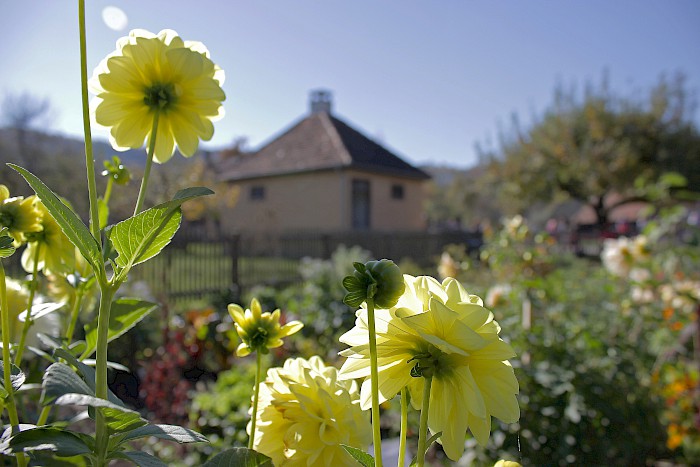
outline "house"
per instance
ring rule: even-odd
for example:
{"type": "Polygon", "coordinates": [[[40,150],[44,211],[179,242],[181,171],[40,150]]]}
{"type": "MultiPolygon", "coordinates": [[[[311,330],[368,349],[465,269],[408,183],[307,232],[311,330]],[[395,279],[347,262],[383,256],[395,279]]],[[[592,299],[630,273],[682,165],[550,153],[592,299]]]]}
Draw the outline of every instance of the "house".
{"type": "Polygon", "coordinates": [[[417,232],[426,229],[426,218],[424,212],[424,183],[431,177],[333,115],[331,94],[327,91],[313,91],[310,96],[310,112],[286,130],[253,153],[236,155],[223,162],[220,168],[220,179],[238,186],[238,200],[234,207],[222,217],[223,229],[228,232],[266,233],[364,231],[381,232],[417,232]]]}

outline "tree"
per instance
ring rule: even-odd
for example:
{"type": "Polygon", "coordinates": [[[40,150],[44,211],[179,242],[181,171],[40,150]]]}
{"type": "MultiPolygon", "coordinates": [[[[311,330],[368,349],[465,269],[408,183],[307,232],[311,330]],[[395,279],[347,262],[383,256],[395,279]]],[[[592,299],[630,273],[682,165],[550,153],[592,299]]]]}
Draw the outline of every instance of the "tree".
{"type": "Polygon", "coordinates": [[[573,91],[555,90],[554,103],[527,131],[521,131],[516,124],[513,138],[502,138],[500,150],[482,154],[489,162],[489,170],[499,181],[501,195],[509,205],[522,209],[536,201],[568,198],[577,200],[592,207],[600,225],[607,224],[611,211],[620,205],[635,201],[648,201],[644,191],[639,189],[639,179],[655,184],[663,173],[675,171],[685,175],[689,187],[700,187],[700,135],[690,116],[694,106],[685,85],[684,79],[680,74],[670,81],[662,78],[645,99],[612,96],[604,80],[599,89],[588,86],[582,100],[573,91]]]}

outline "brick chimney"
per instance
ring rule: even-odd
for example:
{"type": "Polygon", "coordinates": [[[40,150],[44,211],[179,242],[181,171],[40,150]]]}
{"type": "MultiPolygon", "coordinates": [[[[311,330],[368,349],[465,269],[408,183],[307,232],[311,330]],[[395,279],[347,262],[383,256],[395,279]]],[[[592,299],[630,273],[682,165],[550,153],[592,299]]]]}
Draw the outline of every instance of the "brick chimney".
{"type": "Polygon", "coordinates": [[[319,89],[310,91],[310,113],[319,113],[321,112],[330,114],[332,109],[332,92],[328,90],[322,89],[319,89]]]}

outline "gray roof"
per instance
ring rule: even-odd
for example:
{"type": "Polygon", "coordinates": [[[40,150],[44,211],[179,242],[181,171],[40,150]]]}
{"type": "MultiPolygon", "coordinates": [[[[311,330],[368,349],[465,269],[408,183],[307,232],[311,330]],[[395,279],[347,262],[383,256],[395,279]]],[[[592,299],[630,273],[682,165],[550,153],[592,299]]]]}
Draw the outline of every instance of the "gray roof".
{"type": "Polygon", "coordinates": [[[337,118],[326,112],[314,112],[296,123],[255,152],[233,157],[222,162],[220,179],[227,181],[232,181],[316,171],[331,170],[343,168],[354,169],[400,177],[422,180],[431,178],[428,174],[406,162],[388,150],[337,118]]]}

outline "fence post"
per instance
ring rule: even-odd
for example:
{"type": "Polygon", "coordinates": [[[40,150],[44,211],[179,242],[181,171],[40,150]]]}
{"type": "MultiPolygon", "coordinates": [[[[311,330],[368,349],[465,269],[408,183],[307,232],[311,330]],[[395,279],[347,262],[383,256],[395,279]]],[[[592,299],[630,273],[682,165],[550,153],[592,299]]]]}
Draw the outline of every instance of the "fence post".
{"type": "Polygon", "coordinates": [[[240,246],[240,234],[236,234],[229,237],[228,246],[229,244],[229,256],[231,259],[231,274],[232,288],[235,286],[237,290],[235,291],[240,295],[239,270],[240,246]]]}

